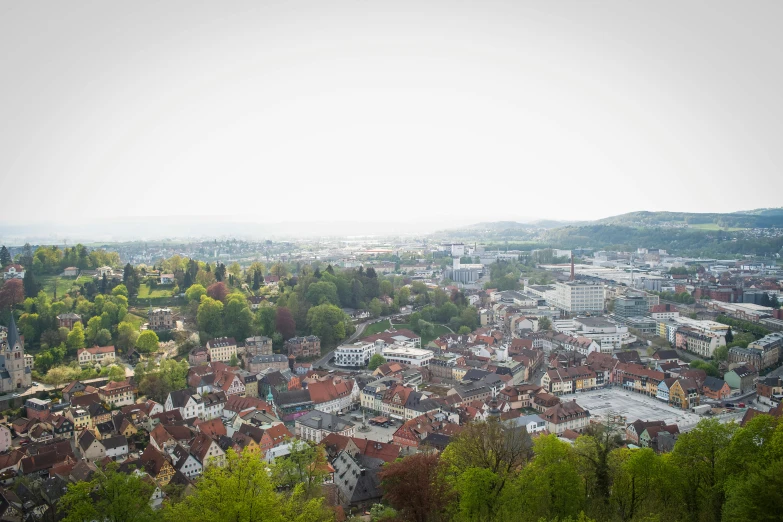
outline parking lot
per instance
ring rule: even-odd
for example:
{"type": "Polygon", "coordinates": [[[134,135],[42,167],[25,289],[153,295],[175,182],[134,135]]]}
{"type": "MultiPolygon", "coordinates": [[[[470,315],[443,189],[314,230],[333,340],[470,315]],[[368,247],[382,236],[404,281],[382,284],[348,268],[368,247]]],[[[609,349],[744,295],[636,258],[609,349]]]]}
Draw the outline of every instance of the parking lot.
{"type": "Polygon", "coordinates": [[[596,420],[606,420],[609,412],[625,416],[627,424],[639,420],[663,420],[668,424],[675,423],[679,426],[681,431],[686,431],[696,425],[702,416],[669,406],[658,399],[616,388],[607,388],[605,389],[569,395],[560,397],[564,401],[575,399],[578,404],[589,411],[592,418],[596,420]]]}

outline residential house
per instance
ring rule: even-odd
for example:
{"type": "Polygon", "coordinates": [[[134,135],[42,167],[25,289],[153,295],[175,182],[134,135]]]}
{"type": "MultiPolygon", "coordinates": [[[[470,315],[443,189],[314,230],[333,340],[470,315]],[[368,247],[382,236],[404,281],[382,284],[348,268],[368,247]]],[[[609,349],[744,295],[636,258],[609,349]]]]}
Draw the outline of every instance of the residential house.
{"type": "Polygon", "coordinates": [[[658,450],[659,446],[658,441],[660,434],[665,433],[674,437],[677,437],[680,433],[679,428],[676,424],[664,425],[657,426],[650,426],[643,430],[639,437],[639,446],[646,448],[652,448],[658,450]]]}
{"type": "Polygon", "coordinates": [[[288,355],[298,358],[305,358],[317,356],[320,356],[321,352],[321,342],[319,338],[315,336],[308,336],[306,337],[295,337],[286,341],[285,345],[288,355]]]}
{"type": "Polygon", "coordinates": [[[148,321],[149,328],[155,331],[163,331],[172,330],[174,327],[174,317],[171,308],[158,308],[156,309],[152,309],[148,311],[148,321]]]}
{"type": "Polygon", "coordinates": [[[206,348],[208,353],[209,361],[213,361],[228,362],[237,355],[237,345],[234,338],[222,337],[207,341],[206,348]]]}
{"type": "Polygon", "coordinates": [[[334,378],[308,384],[307,390],[313,405],[313,409],[328,413],[340,414],[351,409],[353,404],[359,400],[359,389],[355,380],[345,379],[336,377],[334,378]]]}
{"type": "Polygon", "coordinates": [[[272,341],[270,338],[263,336],[256,336],[245,339],[245,354],[250,358],[257,356],[272,355],[272,341]]]}
{"type": "Polygon", "coordinates": [[[691,379],[685,379],[679,378],[673,383],[669,389],[669,405],[687,410],[700,404],[700,397],[698,387],[695,381],[691,379]]]}
{"type": "Polygon", "coordinates": [[[99,389],[98,394],[102,401],[115,407],[120,407],[134,404],[136,399],[134,387],[129,380],[116,382],[112,381],[99,389]]]}
{"type": "Polygon", "coordinates": [[[18,264],[10,264],[2,269],[3,277],[4,280],[15,279],[24,279],[25,270],[23,266],[18,264]]]}
{"type": "Polygon", "coordinates": [[[58,327],[61,328],[65,327],[71,330],[76,322],[81,322],[81,316],[77,314],[73,313],[65,313],[57,315],[58,327]]]}
{"type": "Polygon", "coordinates": [[[88,460],[93,461],[106,457],[106,449],[100,440],[89,430],[83,430],[77,437],[77,447],[82,457],[88,460]]]}
{"type": "Polygon", "coordinates": [[[706,377],[702,386],[702,391],[705,396],[711,399],[718,400],[722,400],[729,397],[731,392],[730,386],[723,380],[712,376],[706,377]]]}
{"type": "Polygon", "coordinates": [[[103,366],[107,366],[115,363],[116,355],[116,351],[114,346],[110,346],[100,347],[96,346],[91,348],[82,348],[77,351],[77,358],[80,366],[83,366],[99,364],[103,366]]]}
{"type": "Polygon", "coordinates": [[[220,467],[226,466],[225,451],[218,445],[216,441],[202,433],[194,438],[190,445],[190,452],[202,466],[203,470],[212,465],[220,467]]]}
{"type": "Polygon", "coordinates": [[[179,444],[176,444],[169,453],[171,457],[173,466],[176,471],[181,473],[190,479],[196,478],[202,474],[203,469],[202,465],[186,448],[179,444]]]}
{"type": "Polygon", "coordinates": [[[543,388],[554,395],[558,395],[574,393],[578,391],[586,391],[596,388],[596,373],[587,366],[578,366],[566,368],[558,367],[548,371],[542,376],[541,383],[543,388]]]}
{"type": "Polygon", "coordinates": [[[160,277],[160,284],[163,285],[172,285],[176,283],[176,278],[175,280],[174,274],[161,274],[160,277]]]}
{"type": "Polygon", "coordinates": [[[638,445],[640,436],[647,428],[664,426],[667,424],[663,421],[644,421],[639,419],[631,423],[626,426],[626,440],[638,445]]]}
{"type": "Polygon", "coordinates": [[[555,405],[544,412],[541,416],[547,423],[547,430],[551,433],[560,434],[566,430],[572,430],[580,433],[589,425],[589,412],[577,404],[575,400],[555,405]]]}
{"type": "Polygon", "coordinates": [[[510,386],[505,388],[498,393],[498,397],[499,399],[508,403],[512,409],[530,408],[531,406],[533,397],[544,388],[543,387],[530,384],[519,384],[521,385],[510,386]]]}
{"type": "Polygon", "coordinates": [[[127,438],[123,435],[116,435],[102,440],[101,443],[105,449],[105,455],[116,460],[126,457],[129,451],[129,444],[127,438]]]}
{"type": "Polygon", "coordinates": [[[165,487],[175,475],[176,470],[162,452],[151,444],[147,446],[139,459],[141,466],[155,481],[161,487],[165,487]]]}
{"type": "Polygon", "coordinates": [[[178,411],[183,419],[187,419],[195,417],[204,418],[204,405],[202,396],[191,389],[183,389],[170,392],[164,405],[164,411],[167,412],[174,410],[178,411]]]}
{"type": "Polygon", "coordinates": [[[194,347],[189,353],[188,357],[188,361],[191,366],[198,366],[206,364],[208,362],[209,356],[207,349],[203,347],[194,347]]]}
{"type": "Polygon", "coordinates": [[[280,354],[272,354],[270,355],[255,355],[246,359],[245,362],[247,370],[254,373],[259,373],[266,369],[285,370],[289,368],[289,360],[287,356],[280,354]]]}
{"type": "Polygon", "coordinates": [[[748,366],[740,366],[724,374],[724,380],[731,388],[740,390],[740,393],[751,391],[755,388],[755,381],[758,376],[758,372],[754,367],[748,366]]]}
{"type": "Polygon", "coordinates": [[[508,421],[512,425],[519,428],[525,428],[528,434],[533,434],[543,432],[547,430],[547,423],[540,415],[527,415],[514,418],[508,421]]]}
{"type": "Polygon", "coordinates": [[[297,436],[302,439],[320,443],[323,438],[332,433],[349,437],[354,436],[355,425],[336,416],[319,411],[315,410],[295,419],[295,431],[297,436]]]}

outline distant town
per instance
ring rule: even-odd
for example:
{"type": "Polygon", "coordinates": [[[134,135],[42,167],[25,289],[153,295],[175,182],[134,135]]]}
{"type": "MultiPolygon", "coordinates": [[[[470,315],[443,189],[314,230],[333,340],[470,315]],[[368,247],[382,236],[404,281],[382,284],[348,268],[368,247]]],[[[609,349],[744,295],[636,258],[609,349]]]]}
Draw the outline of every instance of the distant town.
{"type": "MultiPolygon", "coordinates": [[[[0,251],[0,346],[0,503],[3,520],[116,520],[100,511],[113,504],[96,492],[112,486],[141,500],[132,508],[152,519],[198,519],[199,505],[218,491],[227,505],[241,504],[239,486],[229,486],[239,470],[259,468],[282,514],[311,510],[303,520],[535,520],[640,520],[639,514],[659,513],[660,520],[696,520],[703,509],[739,514],[754,500],[744,487],[727,479],[732,472],[756,481],[755,468],[730,468],[747,455],[738,433],[783,433],[783,261],[778,250],[711,258],[681,253],[691,249],[642,244],[628,251],[605,248],[556,248],[514,239],[486,239],[486,228],[470,241],[438,236],[383,238],[339,238],[253,241],[226,239],[90,245],[4,245],[0,251]],[[700,475],[708,444],[722,452],[721,504],[708,492],[687,489],[700,475]],[[641,485],[629,481],[642,475],[652,486],[630,501],[641,485]],[[663,483],[683,485],[667,497],[659,493],[663,483]],[[552,483],[535,482],[565,465],[552,483]],[[428,476],[414,493],[405,487],[428,476]]],[[[746,230],[750,237],[779,242],[780,234],[746,230]]]]}

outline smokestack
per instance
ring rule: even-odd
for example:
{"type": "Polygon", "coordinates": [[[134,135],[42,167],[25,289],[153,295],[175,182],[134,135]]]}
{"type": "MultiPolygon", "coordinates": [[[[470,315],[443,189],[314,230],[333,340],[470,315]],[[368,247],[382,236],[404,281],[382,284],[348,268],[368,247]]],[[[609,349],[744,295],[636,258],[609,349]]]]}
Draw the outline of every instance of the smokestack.
{"type": "Polygon", "coordinates": [[[574,281],[575,279],[574,260],[574,256],[572,251],[571,254],[571,266],[570,277],[570,281],[574,281]]]}

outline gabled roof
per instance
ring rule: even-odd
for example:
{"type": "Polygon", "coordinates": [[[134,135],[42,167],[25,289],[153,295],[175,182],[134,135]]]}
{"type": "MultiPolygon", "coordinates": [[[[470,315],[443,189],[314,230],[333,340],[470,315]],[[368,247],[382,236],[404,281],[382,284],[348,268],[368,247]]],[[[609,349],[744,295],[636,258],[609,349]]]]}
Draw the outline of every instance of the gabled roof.
{"type": "Polygon", "coordinates": [[[214,439],[216,439],[220,436],[224,436],[227,435],[226,427],[225,426],[220,418],[216,418],[211,420],[203,422],[198,425],[200,432],[205,434],[214,439]]]}
{"type": "Polygon", "coordinates": [[[715,377],[709,376],[705,378],[703,384],[703,388],[713,391],[720,391],[726,384],[724,380],[715,377]]]}
{"type": "Polygon", "coordinates": [[[199,462],[204,463],[211,445],[216,442],[214,440],[205,434],[201,433],[194,438],[190,446],[190,452],[199,462]]]}
{"type": "Polygon", "coordinates": [[[154,445],[148,444],[139,460],[144,469],[153,477],[157,477],[166,464],[167,460],[164,455],[153,446],[154,445]]]}

